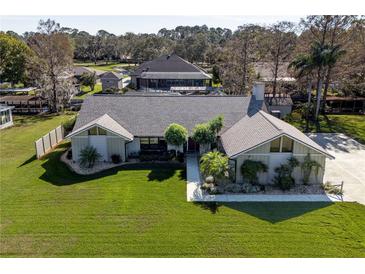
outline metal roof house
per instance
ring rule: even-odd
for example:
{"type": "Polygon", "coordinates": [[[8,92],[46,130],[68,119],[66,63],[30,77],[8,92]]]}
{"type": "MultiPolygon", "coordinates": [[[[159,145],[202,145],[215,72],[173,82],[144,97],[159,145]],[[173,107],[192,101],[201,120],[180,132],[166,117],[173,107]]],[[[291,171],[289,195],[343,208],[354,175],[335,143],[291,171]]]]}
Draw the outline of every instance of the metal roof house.
{"type": "Polygon", "coordinates": [[[138,90],[149,91],[170,90],[171,87],[200,87],[211,86],[211,76],[202,69],[195,65],[187,61],[175,54],[163,55],[151,61],[148,61],[140,65],[134,72],[130,74],[132,85],[138,90]]]}
{"type": "MultiPolygon", "coordinates": [[[[247,159],[259,160],[265,163],[269,168],[268,172],[260,175],[260,182],[264,184],[271,182],[274,175],[275,168],[286,162],[289,157],[294,156],[301,162],[308,153],[314,161],[318,161],[323,168],[318,175],[311,178],[312,182],[322,182],[326,157],[333,158],[325,150],[300,131],[287,123],[267,113],[263,94],[259,94],[260,89],[255,89],[252,96],[151,96],[147,95],[133,96],[90,96],[84,101],[73,130],[66,138],[71,139],[73,161],[78,162],[81,150],[87,146],[94,146],[101,155],[103,161],[111,162],[111,156],[117,154],[122,161],[127,161],[140,153],[166,151],[173,149],[183,152],[199,152],[199,146],[190,137],[184,145],[179,147],[170,146],[164,139],[164,131],[172,123],[182,124],[191,134],[196,124],[207,122],[218,115],[223,115],[224,119],[223,129],[218,133],[218,148],[230,158],[232,166],[236,174],[235,179],[239,182],[243,180],[239,166],[247,159]]],[[[302,173],[297,169],[295,175],[299,181],[302,173]]]]}

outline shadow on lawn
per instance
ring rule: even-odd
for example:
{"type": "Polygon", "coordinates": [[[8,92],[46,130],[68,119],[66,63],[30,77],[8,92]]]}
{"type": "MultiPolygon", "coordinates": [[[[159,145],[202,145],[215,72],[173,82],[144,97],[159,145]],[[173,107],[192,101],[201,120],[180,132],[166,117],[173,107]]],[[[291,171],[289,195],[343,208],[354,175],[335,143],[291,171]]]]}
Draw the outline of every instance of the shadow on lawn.
{"type": "Polygon", "coordinates": [[[220,203],[216,202],[194,202],[194,205],[198,206],[205,210],[209,210],[213,214],[218,214],[221,207],[224,206],[235,210],[269,222],[273,224],[295,218],[316,210],[330,206],[334,203],[330,202],[245,202],[220,203]]]}
{"type": "Polygon", "coordinates": [[[162,182],[174,176],[177,166],[173,165],[165,164],[146,164],[151,167],[151,170],[147,177],[148,177],[148,181],[155,181],[162,182]],[[150,165],[161,165],[159,166],[152,166],[150,165]]]}
{"type": "Polygon", "coordinates": [[[56,186],[64,186],[87,182],[93,180],[117,174],[119,171],[128,170],[149,170],[150,172],[147,176],[149,181],[162,181],[172,177],[181,167],[181,165],[175,164],[139,163],[113,168],[91,175],[79,175],[70,170],[67,165],[60,160],[60,158],[65,149],[69,147],[69,143],[62,144],[55,150],[42,157],[42,160],[45,160],[42,166],[45,171],[39,178],[40,179],[56,186]]]}
{"type": "Polygon", "coordinates": [[[32,162],[37,159],[36,156],[37,155],[34,155],[32,156],[28,159],[26,160],[20,165],[17,167],[19,168],[28,164],[32,162]]]}
{"type": "Polygon", "coordinates": [[[283,221],[298,217],[313,211],[327,207],[332,205],[332,202],[251,202],[249,203],[223,203],[221,204],[227,207],[250,215],[269,222],[274,224],[283,221]]]}

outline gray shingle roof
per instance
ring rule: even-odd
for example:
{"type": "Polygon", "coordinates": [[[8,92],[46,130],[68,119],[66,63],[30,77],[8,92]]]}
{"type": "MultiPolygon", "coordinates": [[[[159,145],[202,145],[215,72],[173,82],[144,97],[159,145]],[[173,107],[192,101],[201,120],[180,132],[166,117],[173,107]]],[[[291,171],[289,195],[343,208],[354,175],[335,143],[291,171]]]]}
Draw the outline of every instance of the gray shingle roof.
{"type": "Polygon", "coordinates": [[[129,96],[125,95],[121,96],[104,96],[90,96],[85,99],[79,114],[73,132],[105,114],[107,114],[129,132],[135,136],[163,136],[167,126],[172,123],[178,123],[186,127],[190,134],[196,124],[206,122],[218,115],[222,114],[224,117],[224,126],[222,132],[229,128],[241,119],[248,113],[253,114],[263,107],[263,101],[256,101],[253,97],[231,96],[129,96]]]}
{"type": "Polygon", "coordinates": [[[108,71],[110,72],[106,72],[100,75],[100,78],[103,79],[119,79],[119,80],[123,78],[123,75],[112,71],[108,71]]]}
{"type": "MultiPolygon", "coordinates": [[[[204,70],[193,64],[187,61],[175,54],[169,55],[164,55],[157,58],[151,61],[145,62],[138,67],[131,75],[151,79],[173,79],[171,78],[163,78],[166,77],[172,77],[172,75],[176,75],[174,77],[179,73],[184,76],[186,72],[189,74],[183,77],[195,77],[193,78],[183,78],[186,79],[209,79],[211,78],[204,70]],[[149,77],[156,77],[154,78],[147,78],[149,77]]],[[[180,78],[175,79],[182,79],[180,75],[180,78]]]]}
{"type": "Polygon", "coordinates": [[[290,96],[280,96],[272,98],[271,94],[267,95],[269,96],[265,96],[265,100],[266,104],[270,105],[270,101],[273,106],[292,106],[293,104],[293,102],[290,96]]]}
{"type": "Polygon", "coordinates": [[[331,158],[333,158],[333,156],[329,154],[320,146],[307,136],[291,125],[263,111],[259,111],[253,115],[247,115],[226,131],[221,136],[222,144],[228,156],[233,157],[241,153],[245,152],[265,143],[268,141],[275,139],[283,135],[286,135],[297,141],[306,145],[331,158]]]}
{"type": "Polygon", "coordinates": [[[211,76],[204,72],[142,72],[140,76],[141,78],[146,79],[173,79],[177,80],[182,79],[187,79],[191,80],[198,79],[211,79],[211,76]]]}

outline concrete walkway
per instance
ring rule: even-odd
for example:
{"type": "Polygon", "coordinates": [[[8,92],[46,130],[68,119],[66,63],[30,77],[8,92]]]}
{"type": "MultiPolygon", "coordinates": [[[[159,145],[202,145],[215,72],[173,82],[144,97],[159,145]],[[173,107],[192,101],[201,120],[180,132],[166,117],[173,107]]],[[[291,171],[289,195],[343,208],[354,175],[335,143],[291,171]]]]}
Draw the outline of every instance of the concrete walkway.
{"type": "Polygon", "coordinates": [[[365,205],[365,146],[353,139],[341,133],[317,133],[315,134],[308,134],[308,136],[320,145],[336,158],[332,160],[328,159],[326,161],[326,167],[324,177],[324,182],[329,181],[335,184],[340,184],[343,180],[344,184],[344,190],[343,201],[356,201],[365,205]]]}
{"type": "Polygon", "coordinates": [[[277,195],[255,194],[228,194],[210,195],[205,193],[200,189],[201,181],[199,173],[199,167],[197,157],[196,155],[187,155],[187,201],[194,202],[321,202],[342,201],[339,197],[335,196],[319,195],[277,195]]]}

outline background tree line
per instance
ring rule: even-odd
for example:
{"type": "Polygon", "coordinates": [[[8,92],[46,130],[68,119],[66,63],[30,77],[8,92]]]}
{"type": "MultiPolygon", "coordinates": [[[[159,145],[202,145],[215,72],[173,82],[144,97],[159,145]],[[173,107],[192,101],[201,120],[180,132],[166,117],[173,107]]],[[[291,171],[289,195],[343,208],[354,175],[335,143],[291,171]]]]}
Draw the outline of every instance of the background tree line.
{"type": "MultiPolygon", "coordinates": [[[[15,83],[22,81],[50,87],[54,96],[57,84],[63,82],[54,75],[71,70],[72,58],[79,61],[130,62],[140,63],[168,53],[175,52],[183,58],[209,69],[215,82],[222,83],[225,92],[229,94],[248,94],[254,81],[261,78],[254,69],[256,63],[263,62],[270,68],[273,76],[270,88],[273,94],[284,92],[282,85],[278,79],[279,66],[290,64],[289,70],[298,80],[297,90],[315,90],[314,99],[326,97],[330,88],[344,95],[365,95],[365,18],[358,16],[342,16],[318,15],[304,17],[299,24],[284,21],[265,26],[250,24],[239,26],[234,32],[225,28],[210,28],[206,26],[179,26],[174,29],[163,28],[155,34],[137,34],[130,32],[118,36],[101,29],[94,35],[78,29],[62,27],[51,20],[41,21],[37,32],[27,32],[21,35],[10,31],[1,34],[0,58],[0,81],[15,83]],[[10,48],[24,53],[12,54],[10,48]],[[44,84],[45,79],[51,79],[51,84],[47,80],[44,84]],[[16,48],[13,43],[19,43],[16,48]]],[[[316,117],[323,106],[317,99],[316,117]]]]}

